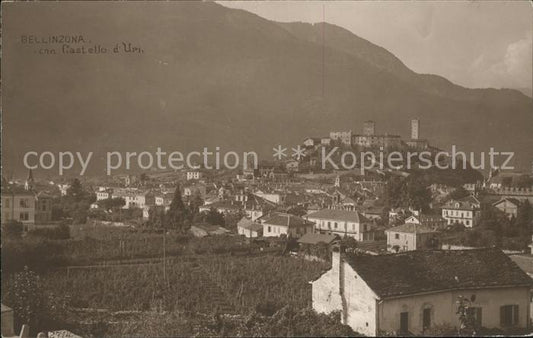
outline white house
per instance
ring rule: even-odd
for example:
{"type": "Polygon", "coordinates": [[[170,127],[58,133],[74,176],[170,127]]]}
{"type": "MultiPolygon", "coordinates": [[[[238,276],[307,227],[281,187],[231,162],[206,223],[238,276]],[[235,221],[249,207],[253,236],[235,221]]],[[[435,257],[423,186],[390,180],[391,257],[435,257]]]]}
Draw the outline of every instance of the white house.
{"type": "Polygon", "coordinates": [[[405,224],[393,227],[386,230],[385,231],[387,239],[387,250],[391,252],[395,252],[417,250],[436,248],[437,244],[437,231],[430,227],[424,225],[411,223],[405,223],[405,224]]]}
{"type": "Polygon", "coordinates": [[[279,237],[283,235],[288,237],[299,238],[305,234],[313,232],[314,224],[300,217],[291,214],[281,213],[273,213],[272,215],[264,217],[262,221],[263,229],[263,237],[279,237]]]}
{"type": "Polygon", "coordinates": [[[57,186],[60,192],[61,196],[66,196],[67,194],[68,189],[70,188],[70,184],[57,184],[57,186]]]}
{"type": "Polygon", "coordinates": [[[406,218],[404,222],[410,224],[414,224],[423,225],[430,228],[435,229],[441,229],[445,227],[447,223],[446,219],[445,219],[440,215],[419,214],[417,215],[412,215],[406,218]]]}
{"type": "Polygon", "coordinates": [[[316,138],[308,137],[303,141],[303,145],[307,147],[312,147],[316,146],[321,143],[321,139],[320,138],[316,138]]]}
{"type": "Polygon", "coordinates": [[[515,198],[507,197],[493,203],[493,206],[506,214],[510,219],[514,217],[515,218],[517,217],[519,208],[521,204],[519,200],[515,198]]]}
{"type": "Polygon", "coordinates": [[[155,205],[155,198],[154,194],[148,191],[141,191],[133,189],[115,189],[112,195],[112,198],[123,198],[125,202],[123,209],[138,208],[142,209],[146,206],[155,205]]]}
{"type": "Polygon", "coordinates": [[[479,222],[481,214],[480,205],[480,201],[473,196],[469,196],[459,200],[451,200],[446,203],[442,208],[442,217],[446,220],[448,225],[455,224],[461,224],[469,228],[475,227],[479,222]]]}
{"type": "Polygon", "coordinates": [[[243,217],[237,224],[237,231],[239,235],[242,235],[248,238],[254,238],[261,237],[263,233],[263,225],[259,223],[257,223],[245,217],[243,217]]]}
{"type": "Polygon", "coordinates": [[[338,235],[342,237],[347,236],[352,237],[359,241],[370,240],[374,240],[374,231],[372,222],[366,217],[357,211],[340,210],[332,209],[323,209],[309,214],[304,217],[315,224],[315,232],[323,234],[329,234],[338,235]]]}
{"type": "Polygon", "coordinates": [[[95,194],[96,194],[96,199],[97,201],[104,200],[112,198],[113,190],[114,189],[103,187],[99,187],[95,194]]]}
{"type": "Polygon", "coordinates": [[[378,256],[345,254],[338,251],[333,252],[331,269],[312,282],[312,307],[319,313],[341,312],[341,321],[355,331],[368,336],[411,334],[420,335],[436,326],[459,327],[460,323],[457,312],[457,301],[462,297],[471,300],[470,308],[474,311],[475,327],[506,329],[529,328],[531,290],[533,280],[502,252],[495,248],[482,249],[449,251],[411,251],[403,253],[378,256]]]}
{"type": "Polygon", "coordinates": [[[238,202],[242,203],[245,215],[253,221],[254,221],[266,214],[275,209],[276,204],[272,202],[258,196],[252,194],[245,193],[234,196],[238,202]]]}
{"type": "Polygon", "coordinates": [[[329,138],[334,141],[340,141],[342,144],[347,145],[351,145],[352,143],[352,132],[351,130],[349,131],[331,131],[329,135],[329,138]]]}
{"type": "Polygon", "coordinates": [[[202,178],[202,172],[198,171],[187,171],[186,174],[186,179],[189,180],[198,180],[202,178]]]}
{"type": "Polygon", "coordinates": [[[282,204],[285,200],[285,196],[279,193],[272,193],[264,192],[260,190],[259,190],[255,192],[254,191],[254,195],[276,204],[282,204]]]}
{"type": "Polygon", "coordinates": [[[155,194],[155,196],[154,201],[156,206],[161,206],[165,207],[165,211],[168,210],[169,207],[173,199],[174,195],[173,193],[168,192],[166,193],[161,193],[155,194]]]}

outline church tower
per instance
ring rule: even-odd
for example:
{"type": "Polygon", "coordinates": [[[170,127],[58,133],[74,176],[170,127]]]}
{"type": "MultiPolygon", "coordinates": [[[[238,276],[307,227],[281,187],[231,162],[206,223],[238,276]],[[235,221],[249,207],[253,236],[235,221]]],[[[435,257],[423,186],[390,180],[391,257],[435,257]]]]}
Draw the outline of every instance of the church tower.
{"type": "Polygon", "coordinates": [[[26,190],[30,191],[34,189],[34,181],[32,169],[29,169],[28,177],[27,178],[25,182],[25,190],[26,190]]]}
{"type": "Polygon", "coordinates": [[[334,185],[336,187],[340,187],[340,176],[338,175],[337,174],[334,185]]]}
{"type": "Polygon", "coordinates": [[[420,124],[420,120],[416,119],[412,119],[414,120],[411,120],[411,139],[414,140],[418,140],[419,138],[419,132],[420,124]]]}

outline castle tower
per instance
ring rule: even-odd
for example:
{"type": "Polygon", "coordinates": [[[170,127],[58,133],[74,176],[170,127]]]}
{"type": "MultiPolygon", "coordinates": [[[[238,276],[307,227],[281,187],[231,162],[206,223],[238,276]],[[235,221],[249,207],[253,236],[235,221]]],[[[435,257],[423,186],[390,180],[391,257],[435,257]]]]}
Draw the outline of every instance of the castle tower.
{"type": "Polygon", "coordinates": [[[420,122],[418,119],[414,119],[412,120],[411,121],[411,139],[414,140],[418,140],[419,138],[419,130],[420,122]]]}
{"type": "Polygon", "coordinates": [[[27,191],[33,190],[34,186],[34,181],[32,169],[29,169],[28,177],[27,178],[25,182],[25,190],[29,190],[27,191]]]}
{"type": "Polygon", "coordinates": [[[371,120],[364,122],[363,133],[365,135],[370,136],[375,135],[375,122],[371,120]]]}
{"type": "Polygon", "coordinates": [[[336,177],[334,186],[336,187],[340,187],[340,177],[338,174],[336,177]]]}

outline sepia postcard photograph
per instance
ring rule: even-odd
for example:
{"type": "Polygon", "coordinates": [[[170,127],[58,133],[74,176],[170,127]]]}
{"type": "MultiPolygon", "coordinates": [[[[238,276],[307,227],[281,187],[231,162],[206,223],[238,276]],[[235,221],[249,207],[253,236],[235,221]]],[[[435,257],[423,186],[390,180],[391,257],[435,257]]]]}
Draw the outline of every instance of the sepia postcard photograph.
{"type": "Polygon", "coordinates": [[[410,337],[533,336],[533,1],[468,0],[446,1],[425,0],[103,1],[12,1],[1,2],[1,154],[1,338],[154,337],[410,337]]]}

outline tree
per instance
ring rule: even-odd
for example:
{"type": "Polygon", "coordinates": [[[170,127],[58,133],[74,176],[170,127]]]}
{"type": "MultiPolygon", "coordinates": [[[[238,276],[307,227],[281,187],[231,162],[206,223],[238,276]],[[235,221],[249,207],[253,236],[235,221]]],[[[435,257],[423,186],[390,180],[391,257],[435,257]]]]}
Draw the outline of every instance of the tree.
{"type": "Polygon", "coordinates": [[[16,273],[10,281],[6,297],[6,304],[14,310],[16,327],[26,323],[32,328],[39,327],[40,318],[46,311],[46,303],[41,284],[38,275],[34,272],[29,270],[27,265],[22,272],[16,273]]]}
{"type": "Polygon", "coordinates": [[[149,214],[148,221],[149,225],[156,228],[160,228],[164,226],[165,224],[165,214],[164,207],[158,206],[151,206],[149,210],[149,214]]]}
{"type": "Polygon", "coordinates": [[[212,208],[205,214],[205,218],[204,221],[209,224],[214,225],[224,226],[225,225],[225,221],[224,216],[221,212],[220,214],[216,209],[212,208]]]}
{"type": "Polygon", "coordinates": [[[199,213],[199,207],[203,205],[205,203],[204,202],[200,193],[198,190],[195,190],[195,191],[190,201],[189,207],[192,215],[195,215],[199,213]]]}
{"type": "Polygon", "coordinates": [[[532,178],[528,175],[524,175],[526,174],[522,175],[521,175],[513,179],[513,186],[520,188],[531,188],[533,185],[533,178],[532,178]]]}
{"type": "Polygon", "coordinates": [[[407,183],[407,191],[406,189],[408,205],[416,210],[428,211],[429,205],[432,199],[430,191],[424,183],[419,180],[411,179],[410,181],[408,178],[407,183]]]}
{"type": "Polygon", "coordinates": [[[455,190],[450,194],[450,198],[454,200],[459,200],[466,197],[470,195],[470,193],[465,189],[461,186],[455,190]]]}
{"type": "Polygon", "coordinates": [[[503,229],[509,226],[509,220],[506,215],[506,214],[501,211],[490,204],[481,204],[481,211],[480,226],[487,229],[493,230],[497,233],[501,234],[503,229]]]}
{"type": "Polygon", "coordinates": [[[178,229],[182,231],[187,230],[189,223],[190,219],[190,215],[188,210],[183,202],[179,185],[178,184],[175,190],[173,199],[165,216],[165,225],[170,228],[178,229]]]}
{"type": "Polygon", "coordinates": [[[56,217],[59,215],[73,218],[73,222],[82,224],[86,222],[88,213],[90,206],[96,199],[95,194],[85,191],[79,179],[74,179],[65,196],[61,198],[57,207],[60,211],[56,209],[56,217]]]}
{"type": "Polygon", "coordinates": [[[527,231],[532,231],[533,223],[533,209],[528,199],[526,199],[519,207],[517,213],[517,217],[515,221],[515,224],[519,227],[527,231]]]}
{"type": "Polygon", "coordinates": [[[2,237],[20,239],[23,232],[23,225],[20,221],[11,220],[2,225],[2,237]]]}
{"type": "Polygon", "coordinates": [[[125,205],[125,201],[124,199],[120,197],[115,197],[117,198],[109,198],[101,200],[100,200],[96,203],[102,208],[103,208],[108,211],[114,209],[120,208],[125,205]]]}
{"type": "Polygon", "coordinates": [[[80,181],[77,178],[72,181],[71,185],[67,190],[66,196],[73,199],[73,200],[77,202],[83,199],[84,193],[83,188],[80,181]]]}
{"type": "Polygon", "coordinates": [[[458,317],[460,324],[459,331],[459,335],[464,335],[470,333],[474,335],[479,328],[476,325],[475,309],[472,308],[472,304],[475,300],[475,295],[469,299],[464,297],[465,296],[459,295],[457,302],[457,309],[456,313],[458,317]]]}
{"type": "Polygon", "coordinates": [[[141,185],[145,185],[147,181],[149,181],[150,178],[149,177],[146,173],[141,173],[139,176],[139,180],[141,184],[141,185]]]}

